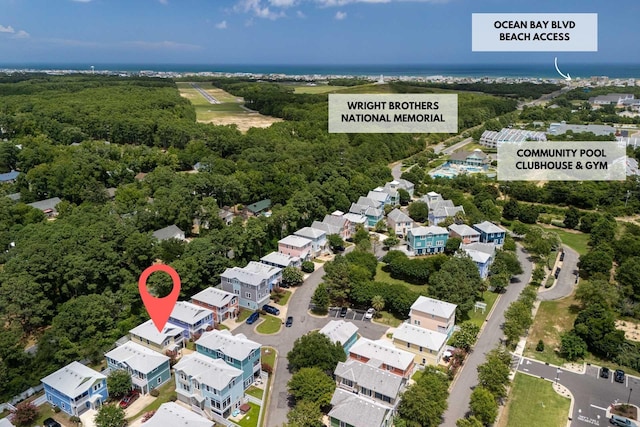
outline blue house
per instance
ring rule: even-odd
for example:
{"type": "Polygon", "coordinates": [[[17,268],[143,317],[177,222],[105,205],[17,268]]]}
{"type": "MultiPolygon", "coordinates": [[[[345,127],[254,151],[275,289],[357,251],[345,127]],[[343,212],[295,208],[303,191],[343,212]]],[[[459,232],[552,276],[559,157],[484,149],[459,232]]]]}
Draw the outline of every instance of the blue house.
{"type": "Polygon", "coordinates": [[[229,365],[242,371],[242,381],[244,389],[248,388],[260,375],[261,369],[261,345],[248,339],[242,334],[233,335],[227,330],[214,330],[209,332],[205,332],[196,342],[196,348],[197,352],[214,359],[220,359],[225,361],[229,365]]]}
{"type": "Polygon", "coordinates": [[[15,182],[19,174],[19,172],[12,170],[11,172],[5,173],[0,174],[0,183],[11,183],[15,182]]]}
{"type": "Polygon", "coordinates": [[[141,345],[129,341],[123,345],[116,348],[105,354],[108,367],[112,370],[123,370],[129,373],[131,376],[133,387],[138,390],[143,394],[147,394],[152,390],[160,386],[170,380],[171,376],[170,367],[170,358],[166,356],[141,345]]]}
{"type": "Polygon", "coordinates": [[[244,395],[244,389],[242,385],[242,371],[227,364],[220,359],[216,360],[198,353],[193,353],[183,357],[174,367],[176,380],[176,392],[178,400],[188,405],[193,409],[211,418],[218,417],[226,418],[242,405],[242,399],[244,395]]]}
{"type": "Polygon", "coordinates": [[[352,323],[341,320],[332,320],[319,331],[320,333],[325,335],[334,343],[340,343],[344,349],[346,354],[349,355],[349,350],[353,344],[357,341],[358,337],[357,333],[358,327],[352,323]]]}
{"type": "Polygon", "coordinates": [[[366,226],[369,228],[374,227],[378,222],[384,218],[384,212],[382,204],[365,197],[360,197],[357,203],[352,203],[349,212],[353,214],[356,214],[364,216],[367,218],[366,226]]]}
{"type": "Polygon", "coordinates": [[[205,331],[213,328],[213,311],[189,302],[179,301],[176,304],[167,322],[184,329],[183,336],[187,339],[193,338],[200,335],[205,331]]]}
{"type": "Polygon", "coordinates": [[[108,399],[108,393],[106,380],[106,376],[78,362],[75,361],[46,377],[41,380],[43,384],[46,398],[51,405],[59,407],[63,411],[72,416],[78,416],[87,410],[92,409],[97,409],[108,399]]]}
{"type": "Polygon", "coordinates": [[[478,224],[474,224],[473,228],[480,232],[480,242],[485,243],[493,243],[497,246],[502,246],[505,239],[506,231],[503,229],[488,221],[483,222],[478,224]]]}
{"type": "Polygon", "coordinates": [[[483,243],[475,242],[477,243],[463,244],[460,247],[464,253],[466,253],[477,265],[480,276],[484,279],[488,277],[490,268],[495,258],[496,246],[492,243],[483,243]]]}
{"type": "Polygon", "coordinates": [[[445,228],[437,226],[427,226],[429,227],[420,226],[409,230],[407,234],[408,249],[416,255],[443,253],[448,238],[448,232],[445,228]]]}

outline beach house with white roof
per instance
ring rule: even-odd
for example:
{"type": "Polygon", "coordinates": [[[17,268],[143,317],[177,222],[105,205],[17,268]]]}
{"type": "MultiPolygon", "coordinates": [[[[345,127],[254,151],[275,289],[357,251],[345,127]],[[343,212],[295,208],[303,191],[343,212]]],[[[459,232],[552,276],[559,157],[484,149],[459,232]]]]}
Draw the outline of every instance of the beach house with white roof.
{"type": "Polygon", "coordinates": [[[167,382],[171,379],[170,364],[170,358],[166,356],[134,342],[129,341],[105,354],[107,365],[110,370],[124,370],[130,374],[134,388],[145,394],[167,382]]]}
{"type": "Polygon", "coordinates": [[[184,328],[168,323],[165,326],[160,332],[151,319],[128,331],[131,339],[130,340],[143,346],[163,354],[169,352],[174,356],[179,354],[185,345],[185,332],[184,328]]]}
{"type": "Polygon", "coordinates": [[[372,399],[383,405],[385,405],[395,408],[399,402],[399,397],[404,388],[407,380],[403,377],[358,361],[349,358],[346,362],[339,362],[334,372],[334,376],[336,380],[337,387],[372,399]]]}
{"type": "Polygon", "coordinates": [[[296,231],[294,235],[310,240],[312,249],[311,254],[312,259],[322,255],[326,252],[328,248],[327,235],[325,231],[316,229],[309,227],[305,227],[296,231]]]}
{"type": "Polygon", "coordinates": [[[72,416],[78,416],[86,411],[90,409],[97,409],[108,399],[108,393],[106,380],[106,376],[76,361],[75,361],[62,368],[46,377],[41,380],[43,384],[47,402],[55,407],[59,407],[63,411],[72,416]]]}
{"type": "Polygon", "coordinates": [[[214,325],[221,323],[227,319],[232,319],[237,316],[239,309],[239,299],[237,295],[214,287],[209,287],[193,296],[191,302],[196,305],[203,307],[212,311],[214,325]]]}
{"type": "Polygon", "coordinates": [[[313,257],[312,240],[296,235],[290,235],[278,241],[278,251],[282,253],[293,257],[297,257],[304,261],[309,260],[313,257]]]}
{"type": "Polygon", "coordinates": [[[272,289],[280,284],[282,277],[282,268],[276,267],[251,261],[248,265],[243,268],[235,267],[226,269],[221,275],[221,285],[222,289],[239,297],[239,306],[253,310],[257,310],[269,302],[272,289]]]}
{"type": "Polygon", "coordinates": [[[419,296],[417,300],[412,305],[410,311],[410,316],[409,321],[412,325],[442,333],[448,336],[452,335],[455,324],[455,316],[457,305],[443,301],[423,296],[419,296]]]}
{"type": "Polygon", "coordinates": [[[193,412],[174,402],[168,402],[162,404],[151,418],[144,422],[144,427],[174,427],[178,426],[193,427],[213,427],[214,422],[200,415],[193,412]]]}
{"type": "Polygon", "coordinates": [[[331,427],[387,427],[392,425],[393,412],[391,408],[359,395],[348,392],[339,388],[334,391],[331,401],[332,408],[328,415],[331,427]]]}
{"type": "Polygon", "coordinates": [[[178,301],[175,306],[168,320],[169,323],[184,329],[183,335],[187,339],[191,339],[201,334],[205,331],[213,328],[213,312],[208,309],[192,303],[183,301],[178,301]]]}
{"type": "Polygon", "coordinates": [[[415,362],[422,365],[437,365],[440,361],[443,355],[448,336],[445,334],[404,322],[393,333],[393,344],[398,348],[410,352],[414,354],[415,362]]]}
{"type": "Polygon", "coordinates": [[[344,349],[346,354],[349,354],[349,350],[358,338],[357,333],[358,327],[352,323],[341,320],[332,320],[325,325],[319,332],[325,335],[334,343],[340,343],[344,349]]]}
{"type": "Polygon", "coordinates": [[[359,338],[349,351],[349,358],[368,364],[377,368],[385,370],[405,378],[409,378],[413,372],[414,364],[414,355],[406,351],[396,348],[391,342],[384,340],[379,340],[373,341],[366,338],[359,338]]]}

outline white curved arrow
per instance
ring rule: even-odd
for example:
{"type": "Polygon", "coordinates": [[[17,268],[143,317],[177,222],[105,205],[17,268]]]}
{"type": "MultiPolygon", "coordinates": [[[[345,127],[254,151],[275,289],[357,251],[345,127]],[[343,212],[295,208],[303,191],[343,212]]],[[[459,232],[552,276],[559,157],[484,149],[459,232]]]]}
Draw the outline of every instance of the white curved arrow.
{"type": "Polygon", "coordinates": [[[567,73],[567,75],[564,74],[559,70],[557,62],[557,57],[555,57],[554,64],[555,62],[555,67],[558,73],[567,81],[571,81],[572,79],[569,73],[567,73]]]}

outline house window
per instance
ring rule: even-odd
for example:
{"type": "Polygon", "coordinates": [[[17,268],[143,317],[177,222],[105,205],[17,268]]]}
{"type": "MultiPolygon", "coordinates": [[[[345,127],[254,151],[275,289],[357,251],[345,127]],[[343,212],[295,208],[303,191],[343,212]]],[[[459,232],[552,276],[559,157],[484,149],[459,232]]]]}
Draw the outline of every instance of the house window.
{"type": "Polygon", "coordinates": [[[420,353],[421,352],[423,351],[423,347],[421,345],[419,348],[420,353]]]}
{"type": "Polygon", "coordinates": [[[240,295],[240,291],[238,290],[234,290],[234,292],[236,295],[240,295]]]}
{"type": "Polygon", "coordinates": [[[407,348],[411,348],[411,344],[409,343],[407,343],[407,348]]]}
{"type": "Polygon", "coordinates": [[[66,404],[64,403],[62,403],[62,409],[66,409],[66,404]]]}
{"type": "Polygon", "coordinates": [[[46,396],[48,397],[48,401],[52,402],[53,400],[51,395],[46,396]]]}
{"type": "Polygon", "coordinates": [[[420,326],[420,321],[418,320],[414,320],[414,324],[418,326],[420,326]]]}
{"type": "Polygon", "coordinates": [[[426,364],[426,360],[424,357],[422,360],[422,364],[425,365],[426,364]]]}
{"type": "Polygon", "coordinates": [[[245,298],[246,298],[250,299],[251,297],[251,293],[249,292],[245,292],[245,298]]]}

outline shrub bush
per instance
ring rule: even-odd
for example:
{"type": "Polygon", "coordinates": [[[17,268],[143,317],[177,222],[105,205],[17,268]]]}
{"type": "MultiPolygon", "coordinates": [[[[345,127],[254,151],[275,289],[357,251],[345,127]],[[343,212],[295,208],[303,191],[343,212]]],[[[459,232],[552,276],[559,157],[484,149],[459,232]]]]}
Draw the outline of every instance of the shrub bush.
{"type": "Polygon", "coordinates": [[[305,273],[311,273],[315,270],[315,266],[313,262],[309,261],[304,261],[301,266],[301,270],[305,273]]]}
{"type": "Polygon", "coordinates": [[[149,394],[153,397],[158,397],[160,393],[157,389],[152,389],[154,390],[151,390],[149,394]]]}
{"type": "Polygon", "coordinates": [[[61,412],[61,408],[57,406],[54,406],[53,409],[54,413],[59,413],[61,412]]]}
{"type": "Polygon", "coordinates": [[[536,351],[541,352],[543,352],[545,347],[544,344],[543,339],[539,340],[536,346],[536,351]]]}

